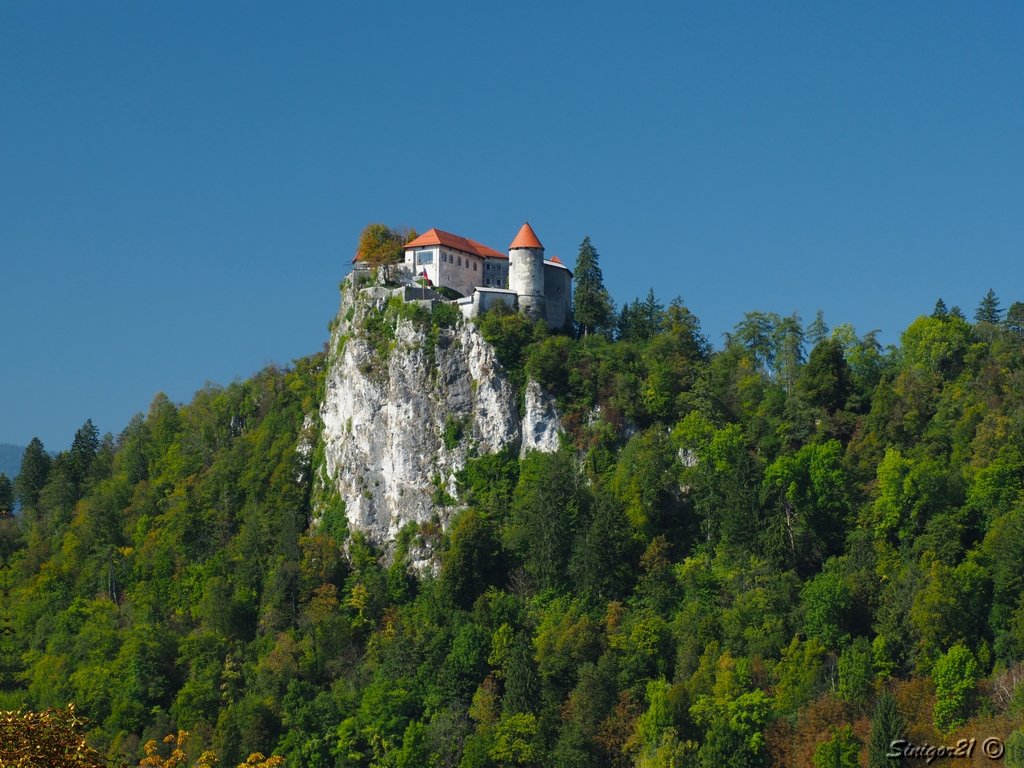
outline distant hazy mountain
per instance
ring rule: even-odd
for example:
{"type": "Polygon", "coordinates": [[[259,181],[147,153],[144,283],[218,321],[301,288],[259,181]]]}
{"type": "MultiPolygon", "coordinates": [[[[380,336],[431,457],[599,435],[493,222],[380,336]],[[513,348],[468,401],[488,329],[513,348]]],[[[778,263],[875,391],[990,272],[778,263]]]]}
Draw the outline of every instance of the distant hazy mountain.
{"type": "Polygon", "coordinates": [[[25,447],[4,443],[0,443],[0,473],[3,473],[13,480],[19,472],[25,447]]]}

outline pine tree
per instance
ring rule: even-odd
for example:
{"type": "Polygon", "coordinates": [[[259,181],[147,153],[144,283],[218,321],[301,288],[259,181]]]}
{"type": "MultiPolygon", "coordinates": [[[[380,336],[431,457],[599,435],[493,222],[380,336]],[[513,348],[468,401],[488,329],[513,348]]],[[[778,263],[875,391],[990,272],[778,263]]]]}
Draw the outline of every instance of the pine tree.
{"type": "Polygon", "coordinates": [[[19,472],[14,482],[14,491],[22,506],[34,508],[38,502],[39,495],[45,484],[50,470],[51,460],[39,438],[34,437],[25,450],[19,472]]]}
{"type": "Polygon", "coordinates": [[[824,320],[823,312],[820,308],[816,314],[815,320],[807,327],[807,337],[811,343],[812,347],[827,338],[830,330],[824,320]]]}
{"type": "Polygon", "coordinates": [[[787,392],[791,391],[796,378],[797,371],[804,360],[803,346],[804,342],[804,333],[799,315],[795,310],[790,317],[781,319],[776,325],[774,342],[776,350],[777,368],[778,379],[784,386],[787,392]]]}
{"type": "Polygon", "coordinates": [[[807,363],[802,369],[798,387],[811,404],[822,408],[831,413],[844,407],[847,400],[854,390],[853,380],[849,366],[843,354],[842,345],[836,339],[826,339],[816,345],[812,350],[807,363]]]}
{"type": "Polygon", "coordinates": [[[931,318],[943,320],[947,318],[950,313],[941,297],[936,302],[931,318]]]}
{"type": "Polygon", "coordinates": [[[992,324],[999,324],[1003,311],[999,307],[999,299],[995,295],[991,287],[980,303],[975,315],[976,322],[984,322],[992,324]]]}
{"type": "Polygon", "coordinates": [[[1024,336],[1024,303],[1018,302],[1014,302],[1009,308],[1003,322],[1005,329],[1019,336],[1024,336]]]}
{"type": "Polygon", "coordinates": [[[817,747],[813,760],[816,768],[855,768],[858,764],[858,756],[860,748],[860,744],[849,723],[834,731],[833,739],[820,743],[817,747]]]}
{"type": "Polygon", "coordinates": [[[81,483],[87,476],[90,468],[100,446],[99,432],[91,420],[87,419],[85,423],[75,434],[70,451],[70,456],[76,483],[81,483]]]}
{"type": "Polygon", "coordinates": [[[889,768],[899,764],[900,760],[887,757],[890,752],[893,741],[903,738],[906,726],[906,722],[898,711],[895,697],[890,691],[886,691],[878,698],[871,722],[871,728],[869,748],[869,768],[889,768]]]}
{"type": "Polygon", "coordinates": [[[1004,761],[1006,768],[1024,768],[1024,731],[1017,729],[1011,733],[1005,743],[1005,749],[1006,751],[1004,761]]]}
{"type": "Polygon", "coordinates": [[[620,341],[630,340],[633,332],[633,309],[631,304],[627,303],[623,306],[616,319],[616,339],[620,341]]]}
{"type": "Polygon", "coordinates": [[[651,287],[641,307],[641,319],[643,338],[650,339],[657,335],[660,331],[662,322],[665,316],[665,307],[663,303],[657,300],[652,287],[651,287]]]}
{"type": "Polygon", "coordinates": [[[539,695],[539,681],[534,656],[533,645],[528,634],[520,633],[515,638],[510,649],[504,673],[505,679],[505,690],[502,702],[503,714],[522,713],[530,713],[537,710],[539,695]]]}
{"type": "Polygon", "coordinates": [[[572,559],[571,570],[580,593],[590,594],[595,601],[604,603],[623,597],[635,577],[633,570],[634,556],[633,551],[635,547],[629,522],[622,504],[608,489],[602,486],[596,494],[593,518],[585,535],[579,537],[572,559]]]}
{"type": "Polygon", "coordinates": [[[743,346],[763,369],[767,373],[774,375],[776,364],[777,347],[776,342],[778,337],[777,330],[781,321],[776,313],[765,313],[756,311],[744,313],[744,319],[734,327],[735,333],[727,336],[727,341],[731,343],[736,342],[743,346]]]}
{"type": "Polygon", "coordinates": [[[581,244],[573,277],[576,282],[573,299],[573,315],[576,323],[578,336],[585,336],[608,327],[613,310],[611,299],[603,283],[603,277],[598,263],[599,255],[591,243],[589,237],[585,237],[581,244]]]}
{"type": "Polygon", "coordinates": [[[9,512],[13,510],[14,502],[14,493],[13,484],[6,474],[0,472],[0,512],[9,512]]]}
{"type": "Polygon", "coordinates": [[[621,341],[634,341],[643,338],[641,326],[642,325],[641,314],[641,306],[638,298],[631,303],[624,304],[621,312],[618,317],[616,329],[616,338],[621,341]]]}

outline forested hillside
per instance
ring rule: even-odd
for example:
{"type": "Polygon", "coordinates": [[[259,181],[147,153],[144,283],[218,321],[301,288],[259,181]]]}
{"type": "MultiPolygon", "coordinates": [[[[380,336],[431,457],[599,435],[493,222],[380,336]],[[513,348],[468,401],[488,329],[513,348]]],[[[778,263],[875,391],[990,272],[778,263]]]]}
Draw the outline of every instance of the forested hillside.
{"type": "Polygon", "coordinates": [[[883,765],[892,738],[942,745],[977,737],[970,764],[987,764],[980,742],[987,736],[1009,737],[1008,766],[1020,758],[1024,634],[1024,306],[1003,315],[991,292],[972,321],[940,303],[903,332],[899,347],[881,348],[872,333],[762,313],[748,313],[716,352],[681,300],[664,305],[653,293],[613,313],[596,271],[596,253],[584,252],[577,268],[579,337],[555,334],[499,307],[478,322],[518,388],[530,377],[558,397],[568,434],[558,453],[478,455],[461,474],[458,498],[437,494],[455,513],[446,531],[435,522],[405,528],[391,552],[375,551],[346,521],[343,505],[317,478],[323,462],[316,417],[326,362],[318,354],[226,388],[207,386],[183,407],[160,395],[117,436],[101,438],[89,422],[75,435],[72,448],[51,460],[36,442],[28,449],[16,489],[24,510],[7,551],[14,633],[5,639],[3,708],[76,706],[95,723],[91,743],[116,758],[137,762],[145,742],[185,728],[193,758],[209,748],[230,765],[257,751],[282,755],[289,766],[784,766],[883,765]],[[438,553],[437,573],[409,571],[408,552],[424,542],[438,553]]]}

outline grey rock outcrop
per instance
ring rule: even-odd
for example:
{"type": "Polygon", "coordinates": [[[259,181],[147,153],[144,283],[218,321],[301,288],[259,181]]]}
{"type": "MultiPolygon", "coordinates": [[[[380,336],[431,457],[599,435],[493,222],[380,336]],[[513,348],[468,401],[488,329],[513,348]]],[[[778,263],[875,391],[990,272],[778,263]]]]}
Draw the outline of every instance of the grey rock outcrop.
{"type": "Polygon", "coordinates": [[[457,508],[455,476],[472,453],[494,453],[509,444],[546,451],[557,450],[561,420],[551,398],[535,383],[527,389],[524,419],[520,418],[514,390],[493,350],[472,323],[460,320],[454,328],[441,328],[433,339],[416,323],[393,313],[393,336],[384,343],[367,331],[367,320],[373,312],[378,324],[389,297],[380,287],[357,292],[348,281],[344,284],[342,308],[332,338],[324,401],[321,406],[326,480],[344,499],[350,530],[363,530],[374,543],[388,543],[408,521],[427,522],[437,514],[443,525],[457,508]]]}
{"type": "Polygon", "coordinates": [[[554,397],[549,394],[537,382],[529,381],[526,385],[524,414],[522,426],[521,456],[529,450],[537,450],[543,452],[556,452],[560,446],[559,433],[562,428],[561,416],[554,397]]]}

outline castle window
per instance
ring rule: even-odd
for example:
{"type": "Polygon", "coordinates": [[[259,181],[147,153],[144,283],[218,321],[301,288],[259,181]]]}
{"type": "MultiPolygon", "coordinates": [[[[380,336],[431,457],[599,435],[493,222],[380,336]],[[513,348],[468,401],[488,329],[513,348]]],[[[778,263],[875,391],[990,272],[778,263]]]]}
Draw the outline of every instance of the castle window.
{"type": "Polygon", "coordinates": [[[477,271],[477,264],[475,261],[473,264],[473,270],[476,271],[477,271]]]}
{"type": "Polygon", "coordinates": [[[462,264],[461,256],[459,257],[458,258],[458,266],[461,266],[462,264]]]}

